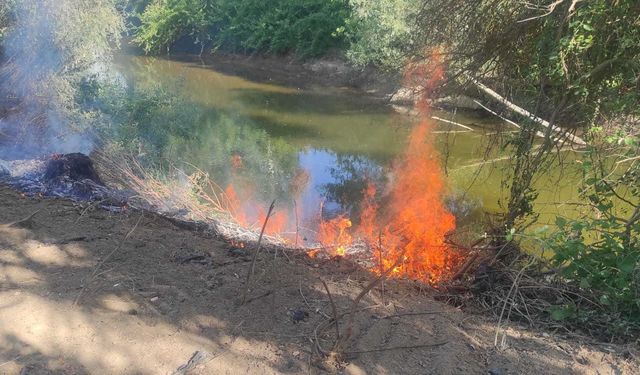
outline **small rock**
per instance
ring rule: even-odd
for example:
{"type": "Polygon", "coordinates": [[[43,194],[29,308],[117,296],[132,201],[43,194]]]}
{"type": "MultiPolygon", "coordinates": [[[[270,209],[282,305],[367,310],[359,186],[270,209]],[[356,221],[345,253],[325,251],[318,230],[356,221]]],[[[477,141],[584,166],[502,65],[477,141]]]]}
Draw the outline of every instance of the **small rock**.
{"type": "Polygon", "coordinates": [[[298,357],[300,355],[300,351],[299,351],[295,350],[297,351],[293,351],[292,355],[295,357],[298,357]]]}
{"type": "Polygon", "coordinates": [[[497,368],[493,368],[488,370],[489,375],[502,375],[504,374],[502,370],[497,368]]]}
{"type": "Polygon", "coordinates": [[[151,302],[155,302],[160,298],[156,296],[156,297],[151,298],[150,300],[151,302]]]}
{"type": "Polygon", "coordinates": [[[583,356],[579,356],[581,357],[576,358],[576,361],[582,365],[586,365],[590,362],[583,356]]]}
{"type": "Polygon", "coordinates": [[[309,316],[308,312],[302,309],[298,309],[291,311],[290,315],[294,323],[299,323],[297,322],[303,321],[309,316]]]}

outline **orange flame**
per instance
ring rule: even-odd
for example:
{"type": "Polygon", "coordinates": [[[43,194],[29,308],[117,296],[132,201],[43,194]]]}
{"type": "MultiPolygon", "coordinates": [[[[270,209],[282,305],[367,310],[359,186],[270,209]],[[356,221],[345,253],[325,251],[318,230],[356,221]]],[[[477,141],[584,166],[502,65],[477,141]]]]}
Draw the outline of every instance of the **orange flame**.
{"type": "MultiPolygon", "coordinates": [[[[371,271],[378,273],[391,269],[389,277],[406,277],[431,283],[445,280],[460,260],[459,255],[445,244],[445,236],[456,228],[455,217],[447,210],[442,201],[445,186],[440,166],[439,155],[435,147],[434,125],[430,120],[429,98],[435,87],[444,77],[444,69],[438,58],[440,54],[436,50],[427,62],[410,64],[405,75],[405,84],[418,89],[422,92],[415,104],[421,116],[421,122],[411,131],[407,148],[403,156],[393,165],[390,184],[385,194],[385,210],[381,210],[376,197],[377,191],[374,183],[369,183],[364,193],[358,225],[354,228],[349,216],[339,216],[326,222],[320,217],[317,239],[333,256],[344,256],[356,236],[366,242],[380,264],[371,271]]],[[[250,190],[243,190],[242,199],[230,184],[225,191],[229,210],[239,224],[249,228],[259,229],[266,217],[266,210],[252,197],[250,190]]],[[[269,219],[266,234],[281,234],[290,222],[287,213],[278,211],[269,219]]],[[[293,178],[291,184],[295,199],[309,182],[309,175],[301,169],[293,178]]],[[[242,168],[242,159],[239,155],[230,161],[234,169],[242,168]]],[[[313,258],[317,255],[318,250],[311,250],[306,253],[313,258]]]]}
{"type": "Polygon", "coordinates": [[[336,218],[328,221],[321,221],[319,225],[318,236],[318,240],[329,249],[333,256],[345,256],[347,246],[351,244],[352,238],[348,231],[352,226],[351,220],[343,216],[340,216],[336,218]]]}
{"type": "MultiPolygon", "coordinates": [[[[234,186],[230,184],[225,190],[225,195],[227,199],[227,203],[226,208],[231,214],[234,220],[243,227],[251,229],[259,229],[266,219],[267,213],[267,209],[260,203],[253,199],[250,190],[245,191],[241,198],[234,186]]],[[[287,213],[282,211],[274,211],[268,221],[265,230],[265,234],[272,235],[279,234],[285,231],[289,220],[287,213]]]]}
{"type": "MultiPolygon", "coordinates": [[[[445,242],[445,235],[455,229],[455,217],[447,210],[442,201],[445,190],[438,153],[435,147],[435,139],[432,132],[434,125],[429,119],[429,95],[444,76],[444,70],[435,53],[427,63],[413,64],[408,67],[406,75],[407,83],[420,88],[422,93],[415,105],[420,112],[422,120],[411,132],[408,146],[402,158],[394,165],[392,173],[393,178],[388,194],[388,209],[382,214],[375,200],[376,188],[371,183],[365,191],[359,225],[355,231],[373,249],[377,248],[380,266],[372,270],[379,273],[392,267],[391,277],[407,277],[433,283],[445,279],[458,259],[454,250],[448,248],[445,242]]],[[[347,233],[343,233],[347,228],[340,225],[346,218],[338,218],[321,225],[321,241],[334,247],[336,253],[351,242],[351,236],[347,233]]]]}

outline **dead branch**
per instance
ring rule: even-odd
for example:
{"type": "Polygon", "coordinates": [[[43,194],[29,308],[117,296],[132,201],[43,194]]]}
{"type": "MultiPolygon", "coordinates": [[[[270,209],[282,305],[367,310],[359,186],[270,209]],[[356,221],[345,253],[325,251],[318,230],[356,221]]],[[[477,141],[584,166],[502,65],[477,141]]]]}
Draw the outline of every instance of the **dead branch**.
{"type": "Polygon", "coordinates": [[[349,313],[350,315],[348,322],[345,329],[345,334],[338,340],[334,346],[334,351],[338,352],[342,351],[343,347],[348,339],[351,337],[353,326],[357,308],[362,298],[378,284],[382,282],[404,259],[405,250],[400,255],[394,263],[383,273],[370,282],[356,297],[353,302],[349,313]]]}
{"type": "Polygon", "coordinates": [[[447,313],[444,311],[425,311],[427,312],[422,312],[404,313],[385,316],[380,319],[388,319],[409,316],[434,315],[447,313]]]}
{"type": "Polygon", "coordinates": [[[339,321],[336,307],[329,289],[325,281],[321,279],[320,279],[327,293],[332,309],[333,318],[335,325],[337,339],[336,337],[336,343],[341,341],[340,340],[340,336],[339,321]]]}
{"type": "Polygon", "coordinates": [[[469,80],[477,86],[482,91],[512,111],[523,116],[528,118],[538,124],[552,131],[557,134],[565,135],[569,141],[580,146],[586,146],[587,144],[583,139],[575,135],[571,134],[557,126],[541,118],[509,101],[504,97],[472,77],[468,76],[469,80]]]}
{"type": "Polygon", "coordinates": [[[400,346],[385,348],[381,348],[373,349],[358,351],[349,351],[343,353],[349,355],[362,354],[374,352],[378,352],[396,350],[416,349],[419,348],[436,347],[443,346],[449,343],[448,341],[444,341],[439,343],[427,344],[421,344],[409,346],[400,346]]]}
{"type": "Polygon", "coordinates": [[[275,206],[276,200],[274,199],[271,204],[269,208],[262,227],[257,244],[257,246],[252,258],[251,264],[249,268],[245,282],[245,288],[241,302],[241,305],[244,305],[250,288],[250,282],[255,270],[255,265],[258,255],[260,251],[263,237],[269,219],[275,206]]]}
{"type": "Polygon", "coordinates": [[[7,224],[3,225],[3,226],[8,228],[13,227],[18,227],[22,228],[29,227],[32,225],[32,220],[35,215],[41,211],[39,209],[31,214],[24,218],[14,222],[7,224]]]}

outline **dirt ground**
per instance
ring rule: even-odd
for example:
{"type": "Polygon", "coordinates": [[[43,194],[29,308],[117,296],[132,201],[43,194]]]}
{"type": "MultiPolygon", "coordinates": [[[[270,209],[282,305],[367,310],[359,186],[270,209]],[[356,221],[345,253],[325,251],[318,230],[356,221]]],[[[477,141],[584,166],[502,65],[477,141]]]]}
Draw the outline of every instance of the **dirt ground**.
{"type": "MultiPolygon", "coordinates": [[[[330,289],[340,317],[372,276],[343,260],[314,260],[301,255],[264,253],[258,258],[253,285],[245,305],[238,304],[251,258],[246,250],[234,248],[209,235],[180,229],[162,217],[138,212],[115,214],[63,200],[28,198],[0,185],[0,233],[0,374],[321,374],[327,371],[312,353],[314,330],[334,314],[320,278],[330,289]],[[206,359],[196,367],[177,371],[198,351],[206,359]],[[37,212],[31,220],[12,226],[7,225],[37,212]]],[[[424,290],[408,284],[387,284],[384,298],[379,288],[363,297],[353,323],[352,339],[345,348],[348,356],[338,373],[355,374],[636,374],[640,372],[635,349],[603,345],[594,346],[544,333],[536,333],[514,326],[507,327],[504,347],[494,347],[496,324],[490,318],[468,314],[432,299],[424,290]]],[[[321,346],[328,350],[335,338],[334,326],[318,333],[321,346]]],[[[343,334],[348,325],[348,315],[339,320],[343,334]]]]}

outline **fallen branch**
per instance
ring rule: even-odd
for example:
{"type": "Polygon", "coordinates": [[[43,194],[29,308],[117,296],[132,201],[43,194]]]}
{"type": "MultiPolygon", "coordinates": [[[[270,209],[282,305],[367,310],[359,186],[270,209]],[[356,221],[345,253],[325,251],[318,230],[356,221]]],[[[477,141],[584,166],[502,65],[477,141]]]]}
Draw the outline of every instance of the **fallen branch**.
{"type": "Polygon", "coordinates": [[[14,222],[8,224],[2,225],[7,228],[14,227],[27,228],[31,226],[33,217],[38,213],[41,211],[39,209],[31,214],[24,218],[14,222]]]}
{"type": "Polygon", "coordinates": [[[328,295],[329,299],[332,309],[333,319],[335,324],[336,334],[337,337],[336,342],[340,342],[340,336],[339,321],[336,307],[329,289],[325,281],[321,279],[320,279],[328,295]]]}
{"type": "Polygon", "coordinates": [[[432,116],[431,118],[442,122],[458,126],[463,128],[469,131],[473,131],[473,128],[467,126],[460,123],[445,119],[436,116],[432,116]]]}
{"type": "Polygon", "coordinates": [[[505,106],[512,111],[530,119],[536,123],[546,128],[550,128],[557,134],[565,135],[570,142],[582,146],[586,146],[587,144],[583,139],[575,135],[571,134],[557,126],[552,124],[541,118],[509,101],[495,91],[472,77],[468,77],[479,89],[505,106]]]}
{"type": "Polygon", "coordinates": [[[184,375],[195,369],[195,368],[208,362],[212,360],[213,356],[209,353],[205,351],[196,351],[188,361],[188,362],[180,366],[177,370],[172,373],[172,375],[184,375]]]}
{"type": "Polygon", "coordinates": [[[261,248],[261,245],[265,230],[269,219],[275,206],[276,200],[274,199],[271,204],[269,208],[262,227],[257,244],[256,250],[253,255],[250,267],[249,268],[245,282],[245,288],[241,302],[243,306],[246,302],[247,295],[249,291],[251,278],[254,273],[256,260],[261,248]]]}
{"type": "Polygon", "coordinates": [[[374,352],[378,352],[396,350],[416,349],[419,348],[436,347],[443,346],[449,343],[447,341],[437,343],[429,344],[421,344],[410,346],[401,346],[385,348],[381,348],[373,349],[358,351],[353,351],[343,352],[348,355],[362,354],[374,352]]]}
{"type": "Polygon", "coordinates": [[[350,315],[348,322],[345,329],[345,334],[337,340],[334,346],[334,352],[340,352],[347,340],[351,337],[354,321],[354,320],[358,305],[363,297],[378,284],[380,283],[403,261],[405,252],[403,251],[394,263],[384,272],[369,283],[356,297],[353,302],[349,313],[350,315]]]}
{"type": "Polygon", "coordinates": [[[434,315],[447,313],[444,311],[425,311],[427,312],[422,312],[404,313],[385,316],[380,319],[388,319],[409,316],[434,315]]]}

